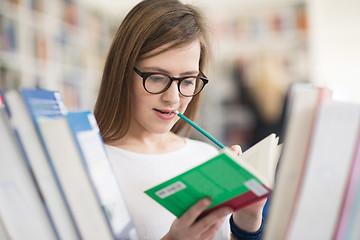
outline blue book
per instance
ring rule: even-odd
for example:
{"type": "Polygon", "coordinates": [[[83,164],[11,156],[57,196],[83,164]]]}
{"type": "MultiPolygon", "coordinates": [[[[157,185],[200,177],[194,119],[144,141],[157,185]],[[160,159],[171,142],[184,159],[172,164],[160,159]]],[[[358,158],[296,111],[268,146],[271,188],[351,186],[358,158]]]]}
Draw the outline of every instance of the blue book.
{"type": "Polygon", "coordinates": [[[101,203],[116,239],[137,239],[139,238],[134,226],[123,198],[118,184],[110,164],[94,114],[90,111],[79,111],[75,112],[69,112],[67,116],[74,137],[80,150],[83,159],[83,163],[95,188],[101,203]]]}
{"type": "Polygon", "coordinates": [[[31,115],[36,128],[48,157],[49,162],[59,186],[62,190],[79,233],[81,239],[114,239],[111,229],[100,203],[92,183],[88,175],[87,169],[84,166],[81,154],[73,137],[72,131],[67,120],[67,116],[68,112],[60,92],[56,91],[49,91],[38,89],[22,89],[21,94],[31,115]]]}

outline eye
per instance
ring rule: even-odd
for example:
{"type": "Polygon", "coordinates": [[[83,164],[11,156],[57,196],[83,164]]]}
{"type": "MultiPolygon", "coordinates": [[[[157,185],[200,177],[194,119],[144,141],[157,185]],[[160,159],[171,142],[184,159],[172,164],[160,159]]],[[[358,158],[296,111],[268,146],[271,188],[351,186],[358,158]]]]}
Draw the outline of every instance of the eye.
{"type": "Polygon", "coordinates": [[[168,82],[168,77],[164,76],[166,75],[156,74],[152,74],[154,75],[150,75],[147,79],[147,81],[150,81],[154,83],[159,83],[168,82]]]}
{"type": "Polygon", "coordinates": [[[188,77],[190,78],[185,78],[182,82],[181,84],[185,86],[195,85],[196,81],[196,78],[194,77],[188,77]]]}

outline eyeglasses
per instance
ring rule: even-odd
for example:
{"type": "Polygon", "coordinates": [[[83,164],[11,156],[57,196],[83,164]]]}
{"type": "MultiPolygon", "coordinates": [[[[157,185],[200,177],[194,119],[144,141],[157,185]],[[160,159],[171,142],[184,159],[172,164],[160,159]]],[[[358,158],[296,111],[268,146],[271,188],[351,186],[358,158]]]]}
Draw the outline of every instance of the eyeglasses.
{"type": "Polygon", "coordinates": [[[148,93],[153,94],[159,94],[164,92],[169,89],[173,81],[178,81],[178,90],[180,94],[186,97],[192,97],[200,93],[204,87],[208,82],[205,75],[201,71],[200,73],[205,77],[197,76],[190,76],[182,77],[178,78],[172,77],[166,74],[153,72],[142,72],[138,70],[138,69],[134,67],[134,71],[143,79],[143,84],[144,88],[148,93]]]}

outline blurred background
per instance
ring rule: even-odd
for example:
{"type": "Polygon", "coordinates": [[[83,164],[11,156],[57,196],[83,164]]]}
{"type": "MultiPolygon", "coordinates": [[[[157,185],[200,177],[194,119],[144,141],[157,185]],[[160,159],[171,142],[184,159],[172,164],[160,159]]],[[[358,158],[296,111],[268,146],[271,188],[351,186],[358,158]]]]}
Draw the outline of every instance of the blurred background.
{"type": "MultiPolygon", "coordinates": [[[[360,0],[186,0],[185,2],[199,6],[207,16],[211,25],[215,41],[215,70],[207,74],[211,82],[207,86],[202,108],[196,122],[207,131],[226,145],[239,144],[245,149],[272,132],[281,133],[283,122],[283,111],[287,91],[290,85],[300,82],[329,87],[334,90],[334,97],[339,100],[360,103],[360,0]]],[[[60,90],[69,109],[93,109],[96,98],[105,57],[116,29],[128,11],[140,1],[134,0],[0,0],[0,88],[37,87],[53,90],[60,90]]],[[[192,137],[207,140],[193,131],[192,137]]]]}

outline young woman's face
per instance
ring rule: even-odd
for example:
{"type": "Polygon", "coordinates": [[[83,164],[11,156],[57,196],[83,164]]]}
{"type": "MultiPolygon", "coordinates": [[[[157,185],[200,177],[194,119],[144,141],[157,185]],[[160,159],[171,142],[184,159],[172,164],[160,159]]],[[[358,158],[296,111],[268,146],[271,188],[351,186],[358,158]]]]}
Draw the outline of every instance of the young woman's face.
{"type": "MultiPolygon", "coordinates": [[[[173,81],[170,87],[165,92],[158,94],[151,94],[146,91],[143,86],[143,80],[139,75],[134,72],[132,81],[134,85],[133,96],[133,118],[131,122],[131,129],[137,131],[153,133],[164,133],[169,131],[179,119],[173,111],[176,110],[183,113],[193,97],[185,97],[180,94],[178,90],[178,81],[173,81]]],[[[198,76],[199,72],[200,46],[199,40],[192,43],[180,48],[172,49],[155,56],[141,60],[136,63],[136,68],[143,73],[150,72],[154,72],[166,74],[172,77],[198,76]]],[[[155,52],[159,51],[162,47],[155,49],[155,52]]]]}

